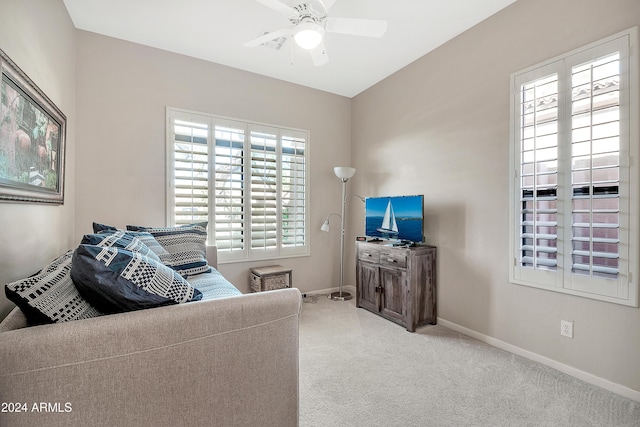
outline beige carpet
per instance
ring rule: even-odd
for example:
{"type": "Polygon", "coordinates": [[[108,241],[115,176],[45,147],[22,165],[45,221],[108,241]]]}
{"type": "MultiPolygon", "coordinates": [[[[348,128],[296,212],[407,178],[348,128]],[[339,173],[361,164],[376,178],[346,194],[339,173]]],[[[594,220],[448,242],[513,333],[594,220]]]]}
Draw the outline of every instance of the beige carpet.
{"type": "Polygon", "coordinates": [[[300,427],[362,426],[640,426],[640,404],[581,381],[540,364],[495,348],[441,326],[424,326],[412,334],[397,325],[355,306],[354,301],[342,302],[331,301],[324,296],[306,298],[302,308],[300,327],[300,427]]]}

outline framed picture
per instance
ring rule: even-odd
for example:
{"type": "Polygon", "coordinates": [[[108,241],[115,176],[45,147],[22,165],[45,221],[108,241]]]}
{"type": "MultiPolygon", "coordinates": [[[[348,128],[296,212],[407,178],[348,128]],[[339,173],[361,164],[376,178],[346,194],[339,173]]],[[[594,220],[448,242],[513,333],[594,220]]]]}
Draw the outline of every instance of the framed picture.
{"type": "Polygon", "coordinates": [[[64,204],[65,137],[66,133],[66,117],[20,68],[0,49],[1,84],[0,89],[0,201],[58,204],[64,204]]]}

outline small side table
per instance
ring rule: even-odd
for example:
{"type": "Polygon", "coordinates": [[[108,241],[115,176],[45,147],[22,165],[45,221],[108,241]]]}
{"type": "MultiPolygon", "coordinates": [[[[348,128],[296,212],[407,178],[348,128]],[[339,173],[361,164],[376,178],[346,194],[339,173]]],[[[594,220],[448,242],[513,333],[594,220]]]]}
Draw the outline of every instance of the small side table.
{"type": "Polygon", "coordinates": [[[258,292],[292,287],[292,269],[286,268],[280,265],[269,266],[250,268],[250,287],[252,292],[258,292]]]}

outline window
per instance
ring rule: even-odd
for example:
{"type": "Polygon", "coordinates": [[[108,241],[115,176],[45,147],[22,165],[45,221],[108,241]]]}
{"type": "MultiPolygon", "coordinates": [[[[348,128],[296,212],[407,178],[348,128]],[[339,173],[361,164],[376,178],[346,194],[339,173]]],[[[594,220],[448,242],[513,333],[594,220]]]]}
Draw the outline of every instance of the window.
{"type": "Polygon", "coordinates": [[[234,120],[169,108],[167,112],[168,164],[168,217],[172,226],[208,220],[208,241],[218,246],[219,261],[239,261],[308,255],[309,251],[307,210],[309,189],[308,170],[308,132],[234,120]]]}
{"type": "Polygon", "coordinates": [[[511,169],[513,173],[510,195],[510,279],[513,283],[533,286],[633,306],[638,305],[637,267],[638,249],[638,86],[637,58],[631,56],[637,43],[637,30],[633,29],[512,75],[511,144],[511,169]]]}

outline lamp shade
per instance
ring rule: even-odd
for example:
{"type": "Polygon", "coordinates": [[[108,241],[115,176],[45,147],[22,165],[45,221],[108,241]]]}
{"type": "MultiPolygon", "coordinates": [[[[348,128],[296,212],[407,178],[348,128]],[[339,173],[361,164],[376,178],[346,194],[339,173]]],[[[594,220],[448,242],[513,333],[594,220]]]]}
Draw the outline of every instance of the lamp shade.
{"type": "Polygon", "coordinates": [[[334,172],[337,177],[341,179],[348,179],[352,177],[355,174],[356,170],[355,168],[347,167],[334,167],[334,172]]]}
{"type": "Polygon", "coordinates": [[[304,21],[296,26],[294,36],[295,41],[302,49],[311,50],[317,47],[322,41],[324,34],[324,29],[318,24],[314,22],[304,22],[304,21]]]}

